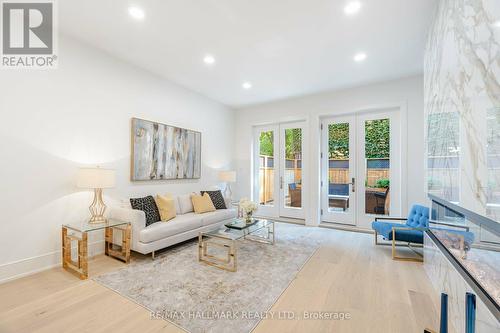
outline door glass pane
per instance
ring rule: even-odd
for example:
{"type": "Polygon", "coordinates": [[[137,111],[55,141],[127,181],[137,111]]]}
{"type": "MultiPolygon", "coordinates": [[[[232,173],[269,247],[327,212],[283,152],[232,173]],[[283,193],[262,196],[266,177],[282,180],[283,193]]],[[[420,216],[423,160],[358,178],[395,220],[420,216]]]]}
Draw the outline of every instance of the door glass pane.
{"type": "Polygon", "coordinates": [[[385,215],[389,215],[390,201],[390,119],[378,119],[376,120],[369,120],[365,121],[365,164],[366,168],[365,189],[365,213],[370,214],[385,215]]]}
{"type": "Polygon", "coordinates": [[[350,181],[349,160],[349,123],[339,123],[337,124],[329,124],[328,127],[328,210],[331,212],[345,212],[349,210],[349,185],[350,181]]]}
{"type": "Polygon", "coordinates": [[[285,129],[285,169],[283,177],[284,203],[285,207],[300,208],[302,207],[302,128],[293,128],[291,129],[285,129]]]}
{"type": "Polygon", "coordinates": [[[260,132],[259,139],[260,154],[259,159],[259,203],[262,205],[267,205],[274,206],[274,183],[275,179],[274,142],[274,132],[272,131],[260,132]]]}

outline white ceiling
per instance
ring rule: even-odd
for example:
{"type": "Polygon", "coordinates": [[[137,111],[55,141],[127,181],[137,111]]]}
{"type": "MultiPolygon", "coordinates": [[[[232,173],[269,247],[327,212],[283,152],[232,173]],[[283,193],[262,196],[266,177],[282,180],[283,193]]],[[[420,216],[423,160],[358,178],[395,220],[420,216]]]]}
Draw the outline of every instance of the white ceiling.
{"type": "Polygon", "coordinates": [[[121,0],[66,0],[58,2],[59,20],[62,32],[85,42],[227,105],[237,107],[323,91],[349,87],[421,73],[423,68],[423,53],[428,30],[436,0],[361,0],[363,6],[359,13],[349,17],[344,14],[345,0],[139,0],[133,2],[121,0]],[[146,12],[143,21],[133,20],[128,13],[128,5],[138,6],[146,12]],[[215,55],[216,63],[209,67],[202,62],[206,53],[215,55]],[[365,52],[368,57],[363,63],[353,62],[353,56],[358,52],[365,52]],[[254,84],[252,89],[244,90],[241,86],[245,80],[254,84]]]}

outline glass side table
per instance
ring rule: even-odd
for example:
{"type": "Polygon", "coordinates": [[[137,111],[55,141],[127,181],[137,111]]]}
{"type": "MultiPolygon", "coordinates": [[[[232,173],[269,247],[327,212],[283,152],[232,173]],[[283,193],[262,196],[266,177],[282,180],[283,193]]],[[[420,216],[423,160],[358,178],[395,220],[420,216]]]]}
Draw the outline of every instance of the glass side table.
{"type": "Polygon", "coordinates": [[[74,272],[82,279],[88,279],[88,233],[100,230],[105,230],[105,255],[109,256],[129,264],[130,257],[131,223],[123,221],[110,219],[105,223],[90,224],[87,222],[82,223],[66,224],[62,225],[62,265],[64,269],[74,272]],[[122,246],[114,245],[113,240],[113,231],[120,231],[122,235],[122,246]],[[77,260],[73,262],[72,255],[72,242],[77,241],[77,247],[78,253],[77,260]]]}

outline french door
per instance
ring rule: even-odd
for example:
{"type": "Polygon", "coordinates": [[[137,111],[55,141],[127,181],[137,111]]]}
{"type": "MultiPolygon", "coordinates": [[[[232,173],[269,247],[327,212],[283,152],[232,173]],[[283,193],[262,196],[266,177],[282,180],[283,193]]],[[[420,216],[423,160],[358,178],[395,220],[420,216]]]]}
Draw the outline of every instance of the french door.
{"type": "Polygon", "coordinates": [[[368,228],[376,216],[401,215],[401,164],[400,119],[399,109],[392,109],[382,112],[374,112],[327,118],[323,119],[321,128],[321,221],[353,225],[363,228],[368,228]]]}
{"type": "Polygon", "coordinates": [[[306,148],[304,141],[306,137],[306,131],[305,122],[292,122],[254,128],[254,171],[253,200],[259,204],[258,215],[272,217],[305,218],[304,200],[307,183],[305,170],[306,148]]]}
{"type": "Polygon", "coordinates": [[[356,122],[354,116],[325,119],[322,123],[321,130],[322,140],[321,155],[322,169],[321,194],[322,199],[321,212],[323,221],[347,224],[355,224],[356,212],[356,180],[357,176],[356,167],[356,155],[354,152],[356,145],[356,122]]]}

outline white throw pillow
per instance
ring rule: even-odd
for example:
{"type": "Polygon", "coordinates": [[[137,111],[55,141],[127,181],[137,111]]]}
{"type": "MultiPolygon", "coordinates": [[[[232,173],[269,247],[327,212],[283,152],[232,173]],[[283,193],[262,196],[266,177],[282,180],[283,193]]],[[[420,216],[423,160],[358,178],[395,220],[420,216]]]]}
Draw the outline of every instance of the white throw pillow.
{"type": "Polygon", "coordinates": [[[180,205],[179,202],[179,197],[177,195],[173,196],[173,197],[175,205],[177,215],[178,214],[182,214],[181,211],[180,205]]]}
{"type": "Polygon", "coordinates": [[[185,213],[193,212],[194,210],[191,198],[191,194],[186,194],[182,195],[179,195],[178,198],[178,202],[180,210],[180,214],[187,214],[185,213]]]}

